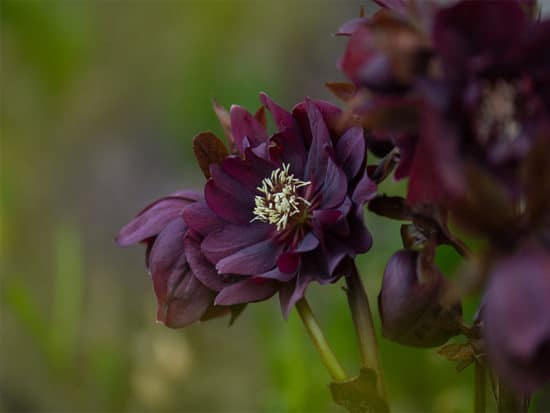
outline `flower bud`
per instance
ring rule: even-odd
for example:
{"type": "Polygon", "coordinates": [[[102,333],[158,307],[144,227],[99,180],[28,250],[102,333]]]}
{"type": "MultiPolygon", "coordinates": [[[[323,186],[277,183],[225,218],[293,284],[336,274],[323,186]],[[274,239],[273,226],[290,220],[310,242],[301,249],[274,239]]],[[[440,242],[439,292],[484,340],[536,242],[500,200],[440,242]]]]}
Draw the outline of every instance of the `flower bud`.
{"type": "Polygon", "coordinates": [[[390,258],[384,273],[381,291],[378,298],[379,310],[381,318],[383,335],[387,338],[400,344],[417,347],[430,347],[442,345],[451,337],[459,333],[462,314],[462,308],[460,302],[452,293],[450,284],[436,267],[426,251],[418,252],[406,250],[400,250],[390,258]]]}

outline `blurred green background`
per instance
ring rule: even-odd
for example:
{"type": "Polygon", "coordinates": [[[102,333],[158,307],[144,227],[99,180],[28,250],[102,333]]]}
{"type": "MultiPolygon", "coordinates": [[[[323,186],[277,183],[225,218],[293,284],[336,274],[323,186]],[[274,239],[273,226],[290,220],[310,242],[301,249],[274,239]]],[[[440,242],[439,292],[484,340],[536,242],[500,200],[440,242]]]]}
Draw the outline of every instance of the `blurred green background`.
{"type": "MultiPolygon", "coordinates": [[[[234,326],[228,329],[226,319],[173,331],[155,323],[155,299],[143,263],[143,248],[118,249],[112,240],[119,228],[147,203],[178,188],[201,187],[203,179],[191,153],[191,138],[202,129],[222,133],[211,107],[213,97],[226,106],[234,102],[256,110],[259,91],[264,91],[288,108],[305,96],[332,100],[322,86],[325,81],[343,79],[334,66],[346,42],[331,35],[341,23],[359,13],[357,1],[87,1],[1,1],[1,120],[0,231],[1,294],[0,410],[8,411],[185,412],[343,412],[329,400],[328,377],[295,312],[283,322],[276,299],[250,306],[234,326]]],[[[461,412],[471,410],[471,368],[460,374],[433,350],[411,350],[381,339],[381,349],[391,403],[395,411],[461,412]]],[[[309,288],[310,301],[335,350],[349,372],[356,372],[359,360],[346,299],[340,285],[309,288]]],[[[374,248],[359,261],[373,307],[386,260],[400,245],[399,224],[366,215],[375,240],[374,248]]],[[[438,260],[450,275],[459,263],[453,252],[444,249],[438,260]]],[[[403,185],[387,184],[384,190],[402,194],[403,185]]]]}

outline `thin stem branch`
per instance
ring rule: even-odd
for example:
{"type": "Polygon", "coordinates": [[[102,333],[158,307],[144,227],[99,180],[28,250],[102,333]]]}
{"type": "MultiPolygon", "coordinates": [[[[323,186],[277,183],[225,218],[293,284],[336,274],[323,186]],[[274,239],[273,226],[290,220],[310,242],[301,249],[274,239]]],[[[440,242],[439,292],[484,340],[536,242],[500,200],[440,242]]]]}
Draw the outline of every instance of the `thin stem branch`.
{"type": "Polygon", "coordinates": [[[345,372],[335,355],[316,320],[310,307],[305,297],[296,302],[296,306],[297,310],[310,337],[321,356],[323,362],[331,377],[336,381],[344,381],[348,378],[345,372]]]}
{"type": "Polygon", "coordinates": [[[475,387],[474,410],[475,413],[485,413],[486,407],[486,371],[484,367],[480,363],[476,361],[475,364],[475,387]]]}
{"type": "Polygon", "coordinates": [[[386,399],[386,391],[383,378],[381,364],[373,322],[372,316],[367,295],[362,281],[354,264],[350,272],[346,278],[348,303],[350,308],[358,340],[362,366],[373,369],[377,375],[377,385],[380,395],[386,399]]]}
{"type": "Polygon", "coordinates": [[[497,382],[496,387],[497,391],[496,393],[497,409],[498,413],[526,413],[528,409],[529,402],[529,398],[514,394],[498,377],[496,378],[497,382]]]}

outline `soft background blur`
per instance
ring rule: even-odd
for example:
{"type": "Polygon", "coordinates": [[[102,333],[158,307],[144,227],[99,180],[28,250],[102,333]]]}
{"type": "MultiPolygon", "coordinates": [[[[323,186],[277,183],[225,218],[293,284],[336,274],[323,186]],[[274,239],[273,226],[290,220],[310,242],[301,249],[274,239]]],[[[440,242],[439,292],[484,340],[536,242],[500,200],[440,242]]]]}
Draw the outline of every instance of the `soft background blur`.
{"type": "MultiPolygon", "coordinates": [[[[309,412],[344,411],[330,401],[327,385],[329,378],[294,312],[286,323],[282,320],[277,299],[250,306],[231,329],[225,319],[173,331],[155,323],[155,299],[144,267],[143,248],[118,249],[112,240],[117,230],[147,203],[178,188],[201,187],[203,179],[191,153],[191,139],[198,131],[211,130],[223,135],[211,107],[213,97],[226,106],[236,102],[254,110],[258,107],[258,92],[263,90],[288,109],[304,96],[332,99],[322,86],[325,81],[343,79],[334,66],[346,42],[331,35],[342,22],[358,14],[358,2],[330,1],[46,1],[1,1],[1,105],[0,248],[1,294],[0,411],[96,411],[309,412]]],[[[395,411],[467,412],[471,405],[471,368],[458,375],[452,366],[432,350],[409,349],[380,340],[389,393],[395,411]]],[[[321,288],[315,284],[309,291],[310,301],[330,340],[349,372],[356,372],[359,357],[345,298],[340,285],[321,288]]],[[[384,264],[392,252],[400,247],[399,224],[366,216],[376,241],[372,251],[359,260],[374,308],[384,264]]],[[[451,275],[459,262],[452,251],[442,250],[438,262],[451,275]]],[[[403,185],[387,184],[385,191],[402,193],[403,185]]],[[[467,316],[473,312],[472,302],[467,307],[467,316]]]]}

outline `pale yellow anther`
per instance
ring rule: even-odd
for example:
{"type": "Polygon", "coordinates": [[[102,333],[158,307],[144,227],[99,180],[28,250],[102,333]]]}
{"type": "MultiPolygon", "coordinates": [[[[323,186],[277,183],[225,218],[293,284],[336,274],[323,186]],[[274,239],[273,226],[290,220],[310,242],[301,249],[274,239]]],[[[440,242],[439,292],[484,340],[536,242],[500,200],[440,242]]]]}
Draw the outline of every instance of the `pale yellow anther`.
{"type": "Polygon", "coordinates": [[[295,178],[289,171],[290,164],[283,164],[281,168],[274,170],[269,177],[263,179],[257,191],[263,194],[255,196],[255,207],[253,211],[254,217],[251,222],[255,220],[276,225],[277,230],[281,231],[285,229],[288,223],[289,218],[301,212],[301,207],[310,205],[308,201],[297,194],[297,189],[311,184],[309,182],[305,182],[295,178]]]}

